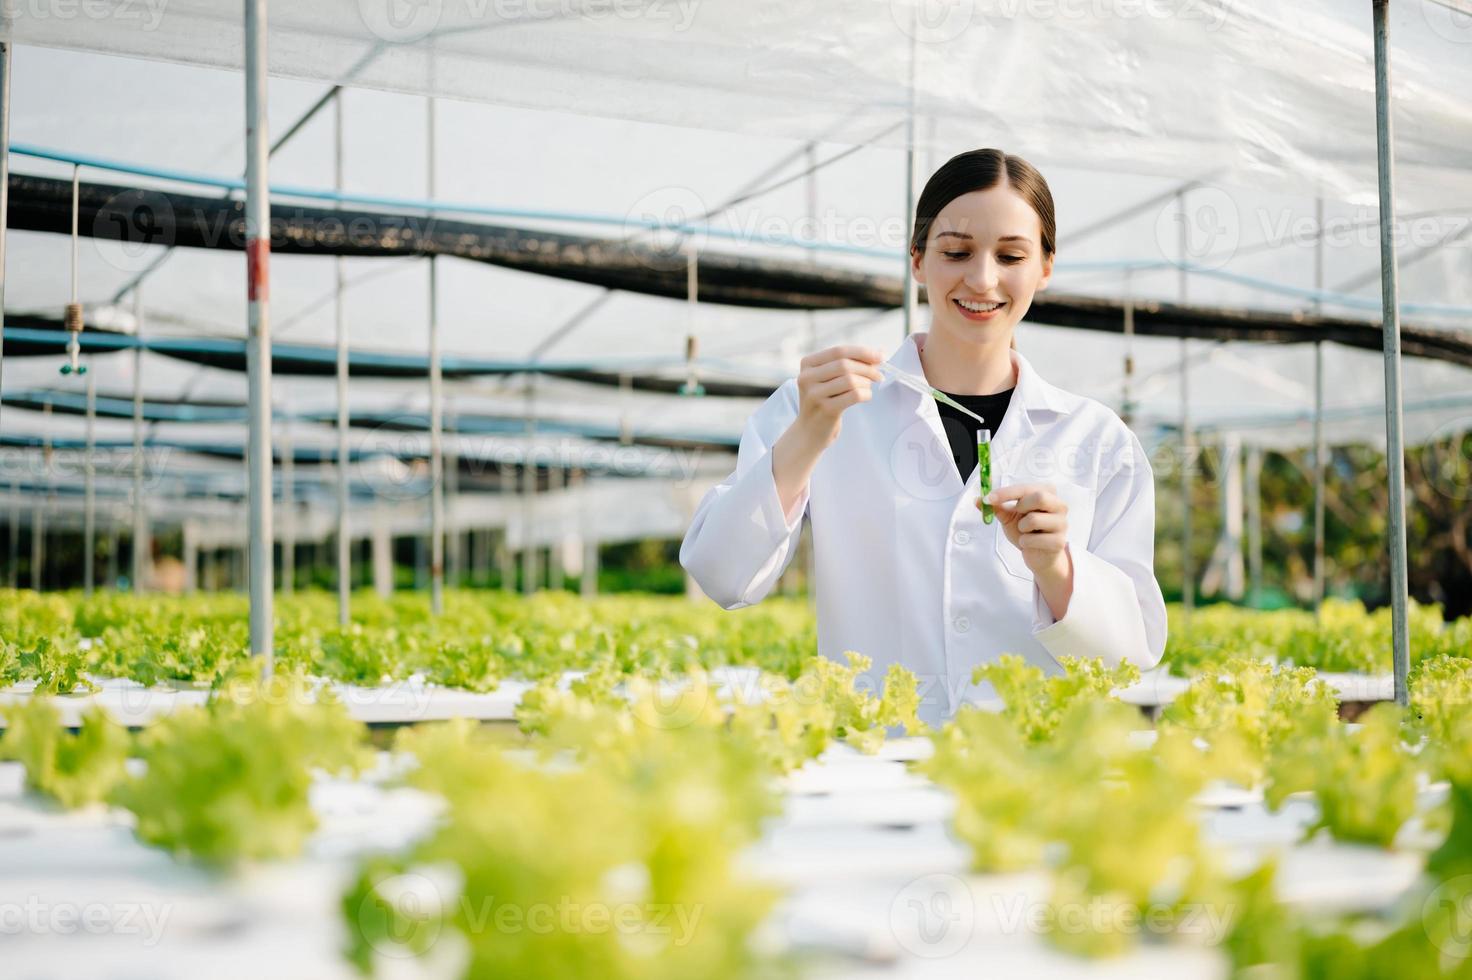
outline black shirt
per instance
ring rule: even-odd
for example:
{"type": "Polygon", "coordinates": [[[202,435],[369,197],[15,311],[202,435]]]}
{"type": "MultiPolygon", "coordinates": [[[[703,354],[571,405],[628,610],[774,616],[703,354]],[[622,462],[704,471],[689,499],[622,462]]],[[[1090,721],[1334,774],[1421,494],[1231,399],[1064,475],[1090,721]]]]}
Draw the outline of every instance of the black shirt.
{"type": "Polygon", "coordinates": [[[977,465],[977,430],[986,427],[994,437],[1007,410],[1014,388],[1010,388],[997,393],[988,395],[963,395],[946,392],[948,396],[985,419],[984,426],[971,417],[940,401],[936,402],[942,425],[948,439],[955,462],[964,483],[977,465]]]}

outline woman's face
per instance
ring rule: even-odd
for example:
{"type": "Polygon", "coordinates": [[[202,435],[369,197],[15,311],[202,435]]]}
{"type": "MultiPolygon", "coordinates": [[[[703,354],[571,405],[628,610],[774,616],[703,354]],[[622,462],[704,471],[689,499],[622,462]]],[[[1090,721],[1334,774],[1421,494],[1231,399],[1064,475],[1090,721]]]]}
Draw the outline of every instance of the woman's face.
{"type": "Polygon", "coordinates": [[[1004,181],[991,189],[964,194],[949,202],[932,224],[923,255],[912,255],[912,269],[917,282],[926,285],[932,313],[932,332],[970,343],[1010,343],[1012,332],[1029,309],[1035,292],[1046,287],[1052,273],[1053,257],[1044,258],[1041,243],[1041,220],[1031,206],[1004,181]]]}

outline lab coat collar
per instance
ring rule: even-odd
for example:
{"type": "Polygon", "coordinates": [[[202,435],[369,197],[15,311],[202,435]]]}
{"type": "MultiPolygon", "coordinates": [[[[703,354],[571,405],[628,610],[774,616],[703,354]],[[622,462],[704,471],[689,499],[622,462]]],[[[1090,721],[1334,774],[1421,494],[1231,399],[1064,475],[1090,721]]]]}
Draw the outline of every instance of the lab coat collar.
{"type": "MultiPolygon", "coordinates": [[[[1009,405],[1022,407],[1029,416],[1040,413],[1068,414],[1073,408],[1073,399],[1041,377],[1021,353],[1014,349],[1009,352],[1018,373],[1017,382],[1009,405]]],[[[925,377],[920,357],[920,349],[928,335],[925,331],[909,335],[889,359],[894,366],[921,378],[925,377]]]]}

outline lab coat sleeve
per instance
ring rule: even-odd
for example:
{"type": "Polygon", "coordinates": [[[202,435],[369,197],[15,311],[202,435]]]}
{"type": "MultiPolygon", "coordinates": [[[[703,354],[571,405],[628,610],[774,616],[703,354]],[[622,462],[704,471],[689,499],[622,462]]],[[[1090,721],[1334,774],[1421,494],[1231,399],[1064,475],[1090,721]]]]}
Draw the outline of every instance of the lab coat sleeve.
{"type": "Polygon", "coordinates": [[[805,487],[790,512],[784,514],[772,470],[772,447],[798,414],[798,395],[795,378],[787,380],[746,422],[740,441],[736,468],[724,481],[709,490],[700,501],[682,543],[678,559],[703,591],[725,609],[737,609],[761,601],[776,583],[795,552],[809,498],[809,488],[805,487]]]}
{"type": "Polygon", "coordinates": [[[1117,470],[1099,485],[1088,549],[1071,548],[1074,570],[1073,590],[1064,617],[1057,621],[1035,584],[1033,635],[1055,657],[1101,658],[1111,667],[1126,660],[1145,670],[1158,664],[1163,654],[1166,637],[1165,603],[1153,571],[1154,543],[1154,478],[1145,453],[1134,433],[1129,433],[1129,445],[1117,470]]]}

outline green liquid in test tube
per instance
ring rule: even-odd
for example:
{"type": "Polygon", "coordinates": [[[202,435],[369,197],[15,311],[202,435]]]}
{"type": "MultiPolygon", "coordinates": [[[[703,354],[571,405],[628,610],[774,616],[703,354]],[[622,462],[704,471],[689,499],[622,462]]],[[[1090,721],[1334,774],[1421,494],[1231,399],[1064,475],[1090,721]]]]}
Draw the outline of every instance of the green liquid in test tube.
{"type": "Polygon", "coordinates": [[[992,522],[994,514],[992,506],[984,502],[991,489],[990,448],[990,433],[988,429],[980,428],[977,435],[978,475],[978,495],[977,505],[981,512],[984,523],[988,524],[992,522]]]}

